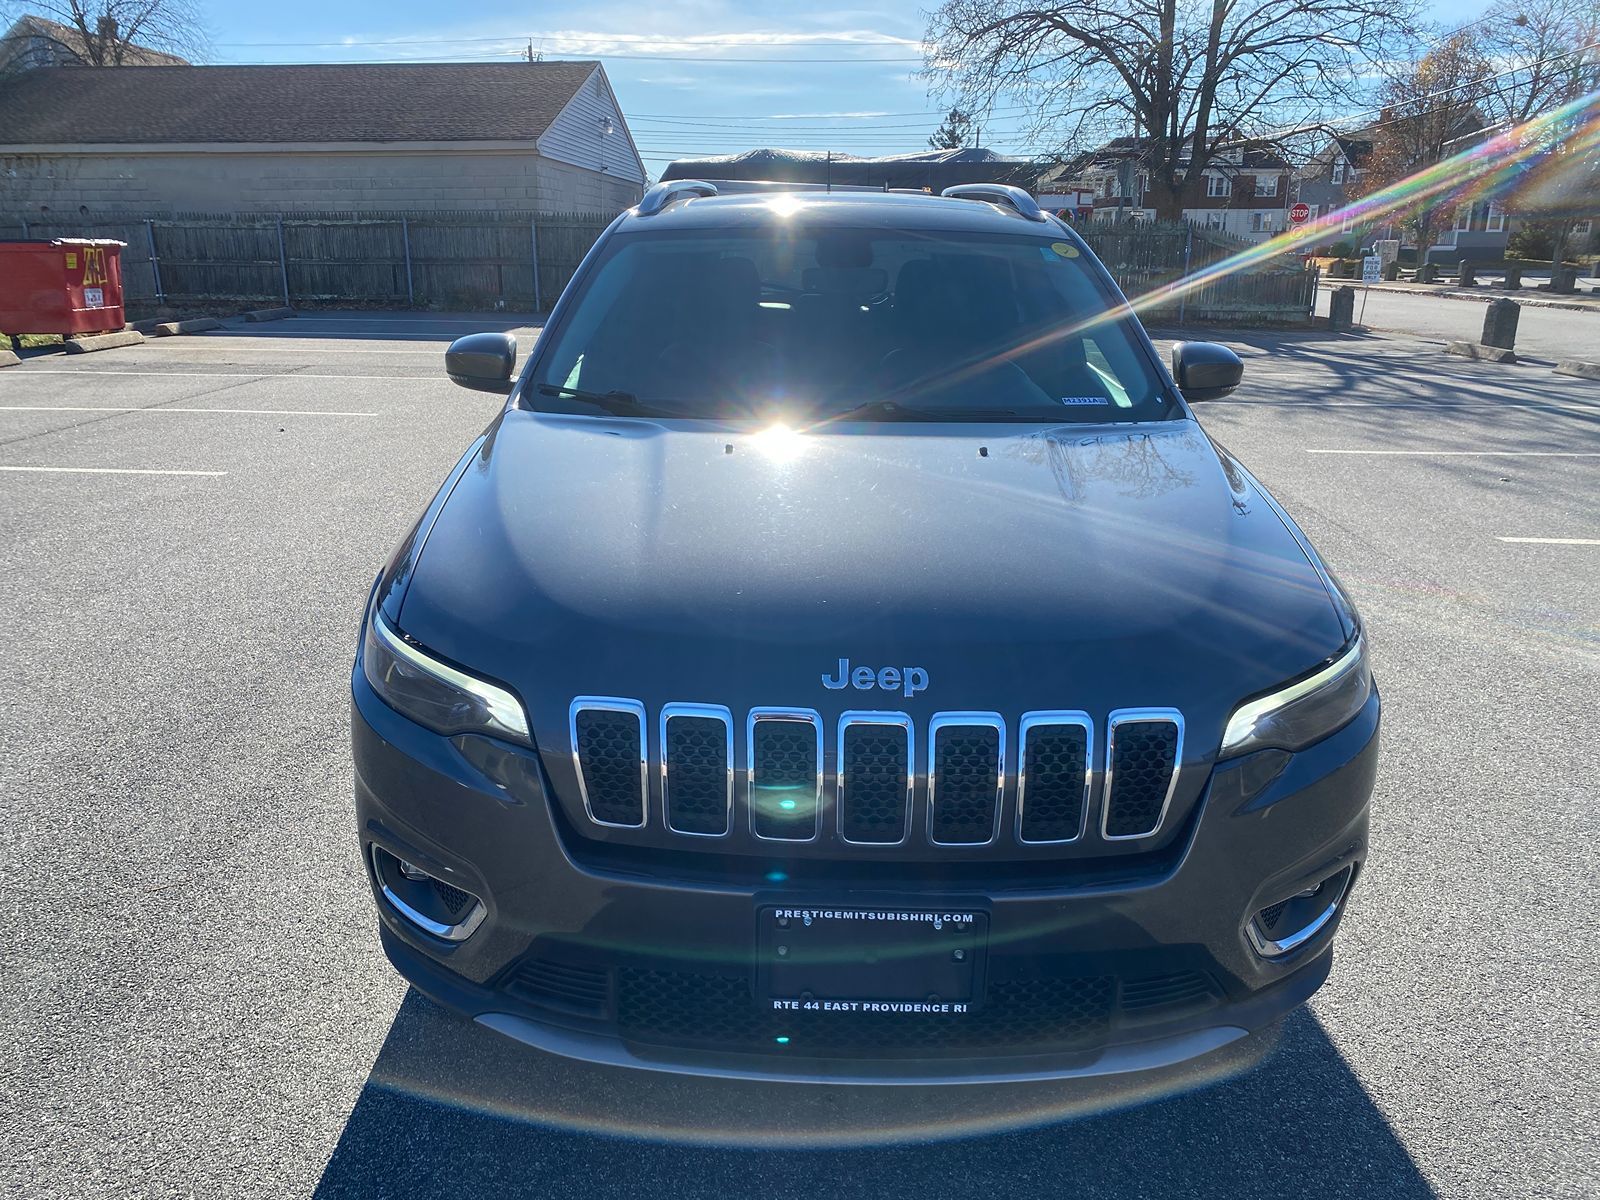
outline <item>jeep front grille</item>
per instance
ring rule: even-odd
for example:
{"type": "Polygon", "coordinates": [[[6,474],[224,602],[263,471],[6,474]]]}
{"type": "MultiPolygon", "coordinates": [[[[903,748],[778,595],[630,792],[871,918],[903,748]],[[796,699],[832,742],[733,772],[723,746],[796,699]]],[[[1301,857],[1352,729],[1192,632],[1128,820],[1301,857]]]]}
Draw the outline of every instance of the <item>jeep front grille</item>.
{"type": "Polygon", "coordinates": [[[750,713],[747,728],[749,776],[749,815],[752,834],[764,840],[809,841],[819,835],[823,781],[821,722],[820,714],[810,710],[756,709],[750,713]]]}
{"type": "Polygon", "coordinates": [[[928,767],[929,841],[945,845],[983,845],[997,837],[1004,783],[1004,719],[997,713],[958,713],[937,715],[930,724],[930,754],[928,767]]]}
{"type": "Polygon", "coordinates": [[[1112,713],[1108,723],[1109,737],[1106,800],[1102,817],[1102,836],[1110,841],[1151,837],[1162,824],[1176,784],[1175,764],[1181,760],[1183,719],[1175,710],[1122,710],[1112,713]]]}
{"type": "Polygon", "coordinates": [[[601,826],[643,827],[647,814],[647,763],[644,707],[636,701],[598,697],[580,697],[573,701],[569,714],[570,730],[580,790],[588,817],[601,826]]]}
{"type": "Polygon", "coordinates": [[[1081,843],[1092,829],[1105,843],[1151,839],[1165,831],[1181,771],[1184,723],[1174,709],[1125,709],[1109,714],[1103,745],[1096,741],[1096,721],[1082,710],[1038,711],[1023,714],[1012,751],[1005,716],[991,712],[936,713],[926,726],[926,752],[919,746],[917,725],[906,712],[846,711],[831,728],[815,709],[749,709],[740,739],[731,710],[717,705],[673,703],[661,707],[653,728],[638,700],[589,696],[573,701],[570,718],[577,781],[587,817],[597,825],[635,829],[651,827],[684,837],[723,838],[736,834],[766,842],[810,843],[822,838],[869,848],[917,843],[959,849],[991,845],[1005,837],[1023,846],[1081,843]],[[649,766],[657,770],[661,816],[651,815],[649,766]]]}
{"type": "Polygon", "coordinates": [[[666,826],[674,832],[693,836],[722,837],[731,831],[733,788],[732,716],[726,708],[692,704],[668,704],[661,712],[662,792],[666,826]]]}
{"type": "Polygon", "coordinates": [[[848,842],[887,845],[900,844],[908,837],[912,801],[914,736],[909,716],[898,713],[846,712],[839,724],[839,762],[837,792],[838,826],[841,838],[848,842]]]}
{"type": "Polygon", "coordinates": [[[1036,712],[1025,714],[1020,726],[1017,816],[1017,840],[1028,843],[1065,843],[1077,841],[1084,833],[1092,781],[1093,720],[1084,712],[1036,712]]]}

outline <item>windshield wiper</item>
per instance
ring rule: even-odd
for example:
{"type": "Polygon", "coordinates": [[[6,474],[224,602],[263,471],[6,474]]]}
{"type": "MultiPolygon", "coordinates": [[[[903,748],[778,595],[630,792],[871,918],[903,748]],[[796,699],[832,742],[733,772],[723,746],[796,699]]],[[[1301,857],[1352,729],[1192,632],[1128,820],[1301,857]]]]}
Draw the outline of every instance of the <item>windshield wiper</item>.
{"type": "Polygon", "coordinates": [[[953,407],[925,408],[903,405],[889,399],[877,399],[841,412],[827,415],[826,421],[865,420],[894,421],[982,421],[992,418],[1015,417],[1019,415],[1015,410],[980,407],[961,408],[953,407]]]}
{"type": "Polygon", "coordinates": [[[679,410],[646,404],[640,401],[631,393],[620,390],[612,390],[604,393],[550,384],[539,384],[536,389],[541,395],[574,399],[593,405],[615,415],[646,417],[683,417],[696,415],[679,410]]]}

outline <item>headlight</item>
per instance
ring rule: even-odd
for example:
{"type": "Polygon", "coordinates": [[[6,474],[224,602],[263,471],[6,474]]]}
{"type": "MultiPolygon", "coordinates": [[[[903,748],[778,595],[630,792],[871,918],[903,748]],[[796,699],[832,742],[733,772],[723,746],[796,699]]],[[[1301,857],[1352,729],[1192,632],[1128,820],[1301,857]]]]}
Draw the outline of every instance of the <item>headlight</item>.
{"type": "Polygon", "coordinates": [[[1284,688],[1239,706],[1232,715],[1224,733],[1220,757],[1230,757],[1265,748],[1278,748],[1295,752],[1322,739],[1351,721],[1364,706],[1373,688],[1363,637],[1359,634],[1333,663],[1284,688]]]}
{"type": "Polygon", "coordinates": [[[411,719],[444,735],[475,731],[532,745],[525,712],[517,698],[505,689],[472,676],[427,655],[402,639],[374,608],[370,615],[362,655],[363,672],[370,685],[387,704],[411,719]]]}

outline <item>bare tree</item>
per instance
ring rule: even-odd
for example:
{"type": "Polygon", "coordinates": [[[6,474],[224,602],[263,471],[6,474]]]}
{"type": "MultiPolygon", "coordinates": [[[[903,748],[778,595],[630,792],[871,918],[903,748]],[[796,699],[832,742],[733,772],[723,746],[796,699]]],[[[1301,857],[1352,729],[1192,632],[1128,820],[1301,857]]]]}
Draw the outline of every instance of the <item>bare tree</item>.
{"type": "MultiPolygon", "coordinates": [[[[1559,110],[1600,91],[1600,8],[1591,0],[1494,0],[1482,21],[1476,23],[1478,51],[1495,70],[1484,90],[1482,108],[1493,123],[1514,127],[1559,110]]],[[[1582,152],[1581,128],[1588,113],[1574,112],[1570,118],[1541,125],[1521,136],[1537,139],[1535,163],[1503,205],[1521,218],[1547,222],[1552,236],[1552,263],[1561,263],[1576,221],[1600,216],[1600,174],[1591,152],[1582,152]]]]}
{"type": "MultiPolygon", "coordinates": [[[[1479,51],[1473,35],[1463,30],[1444,40],[1412,66],[1393,75],[1382,87],[1379,118],[1370,131],[1372,150],[1348,190],[1352,196],[1367,195],[1393,185],[1464,148],[1464,139],[1484,127],[1480,107],[1493,72],[1479,51]]],[[[1451,193],[1429,195],[1395,211],[1398,222],[1415,233],[1420,263],[1441,214],[1452,210],[1455,201],[1451,193]]]]}
{"type": "Polygon", "coordinates": [[[1285,125],[1300,126],[1355,98],[1366,64],[1392,57],[1409,41],[1416,11],[1413,0],[1063,0],[1041,5],[1025,0],[946,0],[929,16],[927,70],[937,92],[958,97],[970,111],[1010,99],[1031,114],[1034,134],[1062,155],[1115,135],[1133,135],[1158,217],[1175,220],[1204,187],[1201,172],[1230,147],[1285,125]]]}
{"type": "Polygon", "coordinates": [[[86,66],[115,67],[138,62],[140,50],[154,50],[193,60],[205,57],[207,41],[196,0],[28,0],[25,6],[12,5],[19,16],[24,12],[64,25],[75,36],[58,38],[56,48],[63,58],[86,66]]]}

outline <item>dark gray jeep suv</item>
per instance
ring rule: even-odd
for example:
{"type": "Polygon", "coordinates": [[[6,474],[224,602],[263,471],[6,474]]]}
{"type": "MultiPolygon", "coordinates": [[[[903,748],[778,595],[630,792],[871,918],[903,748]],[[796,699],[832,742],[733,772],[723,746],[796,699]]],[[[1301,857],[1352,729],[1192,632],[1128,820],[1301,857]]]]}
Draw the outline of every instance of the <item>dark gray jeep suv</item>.
{"type": "Polygon", "coordinates": [[[1157,1067],[1202,1055],[1270,1022],[1311,995],[1330,973],[1333,934],[1365,855],[1380,713],[1357,611],[1292,520],[1189,411],[1240,382],[1240,361],[1220,345],[1180,344],[1170,376],[1106,272],[1075,233],[1013,188],[971,184],[937,196],[660,184],[599,238],[514,382],[515,341],[488,333],[452,345],[446,368],[459,384],[509,395],[376,580],[351,684],[359,838],[390,960],[425,995],[515,1039],[578,1058],[695,1073],[863,1081],[1037,1078],[1157,1067]]]}

